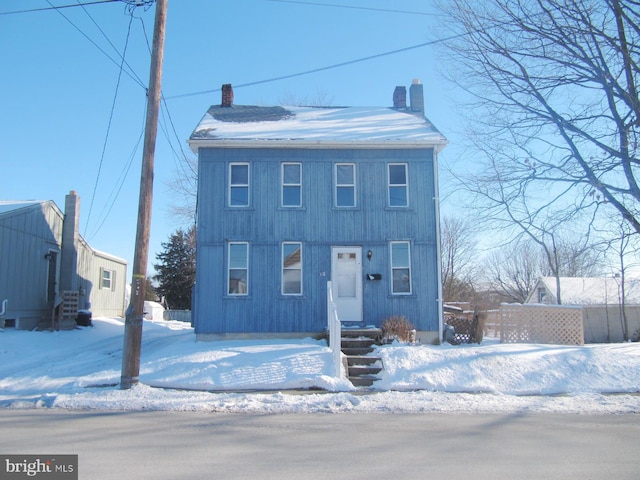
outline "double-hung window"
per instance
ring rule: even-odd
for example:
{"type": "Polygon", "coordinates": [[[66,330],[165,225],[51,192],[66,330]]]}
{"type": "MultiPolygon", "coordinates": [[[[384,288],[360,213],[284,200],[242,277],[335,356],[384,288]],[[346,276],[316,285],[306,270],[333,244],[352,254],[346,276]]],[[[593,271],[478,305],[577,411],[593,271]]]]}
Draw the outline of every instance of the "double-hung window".
{"type": "Polygon", "coordinates": [[[115,272],[111,270],[100,268],[100,289],[114,290],[115,284],[114,282],[115,272]]]}
{"type": "Polygon", "coordinates": [[[228,247],[228,295],[248,295],[249,251],[247,242],[229,242],[228,247]]]}
{"type": "Polygon", "coordinates": [[[282,180],[282,207],[302,207],[302,202],[301,194],[302,192],[302,163],[283,163],[281,176],[282,180]]]}
{"type": "Polygon", "coordinates": [[[356,207],[356,169],[355,164],[349,163],[337,163],[335,166],[335,203],[336,207],[356,207]]]}
{"type": "Polygon", "coordinates": [[[249,163],[229,163],[229,206],[234,207],[248,207],[250,199],[249,194],[250,181],[249,174],[249,163]]]}
{"type": "Polygon", "coordinates": [[[282,247],[282,291],[283,295],[302,295],[302,244],[299,242],[283,242],[282,247]]]}
{"type": "Polygon", "coordinates": [[[404,207],[408,206],[408,179],[407,164],[388,164],[388,205],[391,207],[404,207]]]}
{"type": "Polygon", "coordinates": [[[408,241],[393,241],[390,245],[391,270],[392,274],[392,294],[412,294],[410,244],[408,241]]]}

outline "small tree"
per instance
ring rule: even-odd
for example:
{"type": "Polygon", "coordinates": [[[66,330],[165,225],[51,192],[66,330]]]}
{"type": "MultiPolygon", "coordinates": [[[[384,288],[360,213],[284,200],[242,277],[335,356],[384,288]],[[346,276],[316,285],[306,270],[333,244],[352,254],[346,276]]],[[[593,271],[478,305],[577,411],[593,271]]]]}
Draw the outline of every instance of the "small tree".
{"type": "Polygon", "coordinates": [[[159,283],[155,291],[164,298],[169,308],[187,310],[191,308],[191,301],[192,289],[195,279],[195,226],[186,231],[179,229],[170,236],[169,242],[162,243],[163,251],[157,254],[156,259],[160,262],[154,265],[157,272],[153,279],[159,283]]]}
{"type": "Polygon", "coordinates": [[[463,219],[450,217],[443,217],[441,225],[441,250],[443,293],[444,301],[448,302],[457,301],[469,301],[473,298],[475,290],[473,282],[475,262],[477,255],[475,247],[476,240],[469,222],[463,219]]]}

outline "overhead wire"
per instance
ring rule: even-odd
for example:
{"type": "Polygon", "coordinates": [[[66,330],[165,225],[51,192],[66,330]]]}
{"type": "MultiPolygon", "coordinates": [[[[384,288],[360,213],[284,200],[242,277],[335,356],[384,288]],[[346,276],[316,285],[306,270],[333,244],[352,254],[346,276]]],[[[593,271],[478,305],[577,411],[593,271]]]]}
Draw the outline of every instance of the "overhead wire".
{"type": "Polygon", "coordinates": [[[80,0],[77,0],[78,3],[82,8],[86,15],[87,15],[98,30],[103,36],[110,45],[115,52],[120,58],[124,63],[129,70],[131,74],[136,80],[139,85],[144,85],[143,81],[136,73],[126,60],[120,53],[117,47],[113,43],[108,36],[100,26],[91,15],[84,5],[80,3],[80,0]]]}
{"type": "Polygon", "coordinates": [[[146,110],[146,101],[143,111],[141,130],[137,140],[132,150],[128,160],[120,174],[102,210],[98,216],[98,221],[101,221],[86,239],[90,240],[99,232],[106,221],[121,191],[127,177],[144,135],[145,130],[146,110]]]}
{"type": "Polygon", "coordinates": [[[85,235],[89,224],[97,190],[98,185],[106,151],[110,131],[116,104],[118,93],[123,72],[124,72],[123,66],[125,61],[125,57],[131,31],[131,25],[133,21],[133,16],[131,16],[128,27],[122,59],[118,76],[110,113],[104,142],[95,183],[90,204],[89,211],[86,222],[85,231],[85,235]]]}
{"type": "MultiPolygon", "coordinates": [[[[104,55],[113,63],[120,69],[122,69],[121,63],[119,63],[114,59],[81,29],[67,16],[57,8],[54,8],[58,14],[59,14],[70,24],[84,37],[100,51],[104,55]]],[[[124,73],[132,79],[136,83],[144,89],[146,90],[146,85],[141,81],[129,72],[125,70],[124,73]]],[[[55,7],[50,0],[46,0],[49,5],[55,7]]]]}
{"type": "Polygon", "coordinates": [[[369,7],[346,5],[332,4],[320,2],[310,2],[295,0],[264,0],[270,2],[295,4],[328,7],[372,11],[390,13],[409,14],[413,15],[436,16],[441,16],[441,14],[436,14],[424,12],[408,11],[393,9],[389,9],[369,7]]]}
{"type": "MultiPolygon", "coordinates": [[[[339,63],[300,72],[241,84],[234,84],[234,89],[264,84],[287,79],[294,78],[319,72],[346,66],[408,51],[428,46],[458,38],[467,34],[459,34],[448,37],[434,40],[390,51],[359,58],[339,63]]],[[[218,92],[222,89],[219,88],[175,95],[167,97],[168,100],[218,92]]]]}
{"type": "Polygon", "coordinates": [[[76,4],[55,6],[57,5],[50,4],[50,7],[35,8],[15,11],[4,12],[0,12],[0,16],[5,15],[17,14],[37,12],[41,11],[56,10],[81,6],[86,6],[98,4],[109,3],[117,2],[122,0],[97,0],[89,2],[85,2],[80,5],[76,4]]]}

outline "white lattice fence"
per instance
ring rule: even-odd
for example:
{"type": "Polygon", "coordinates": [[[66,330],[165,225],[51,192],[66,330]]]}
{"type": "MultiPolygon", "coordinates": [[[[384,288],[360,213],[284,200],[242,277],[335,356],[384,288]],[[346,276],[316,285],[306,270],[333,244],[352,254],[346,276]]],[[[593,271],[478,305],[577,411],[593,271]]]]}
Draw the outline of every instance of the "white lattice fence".
{"type": "Polygon", "coordinates": [[[580,307],[536,305],[501,305],[500,310],[500,337],[502,343],[533,343],[579,345],[584,345],[583,315],[580,307]]]}

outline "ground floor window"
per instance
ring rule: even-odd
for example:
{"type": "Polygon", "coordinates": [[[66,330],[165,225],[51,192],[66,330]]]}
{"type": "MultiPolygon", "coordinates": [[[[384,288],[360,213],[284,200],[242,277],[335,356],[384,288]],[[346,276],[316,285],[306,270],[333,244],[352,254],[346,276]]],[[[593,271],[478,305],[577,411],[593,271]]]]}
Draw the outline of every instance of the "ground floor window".
{"type": "Polygon", "coordinates": [[[283,242],[282,247],[282,293],[285,295],[302,295],[302,244],[299,242],[283,242]]]}
{"type": "Polygon", "coordinates": [[[248,280],[249,266],[248,257],[249,255],[247,242],[230,242],[228,245],[228,295],[248,295],[248,280]]]}
{"type": "Polygon", "coordinates": [[[410,247],[410,242],[406,241],[394,241],[390,243],[390,251],[392,282],[392,294],[411,294],[412,290],[411,281],[411,270],[410,247]]]}

